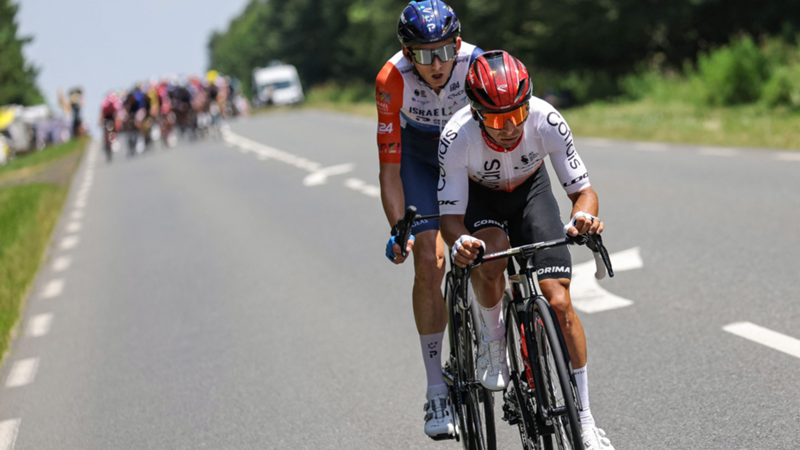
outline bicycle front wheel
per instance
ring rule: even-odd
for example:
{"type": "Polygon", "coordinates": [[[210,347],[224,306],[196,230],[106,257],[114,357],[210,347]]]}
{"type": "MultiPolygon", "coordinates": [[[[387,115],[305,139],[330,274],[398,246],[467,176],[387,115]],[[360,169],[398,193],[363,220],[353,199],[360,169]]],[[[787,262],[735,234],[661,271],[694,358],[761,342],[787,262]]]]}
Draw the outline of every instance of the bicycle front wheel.
{"type": "Polygon", "coordinates": [[[558,449],[573,450],[584,450],[581,435],[581,426],[579,418],[577,389],[568,370],[567,360],[561,345],[563,338],[560,337],[561,331],[552,309],[545,299],[540,297],[535,300],[533,311],[532,323],[537,349],[536,361],[530,362],[538,367],[542,378],[545,407],[553,421],[555,432],[552,438],[558,449]]]}
{"type": "Polygon", "coordinates": [[[475,329],[472,313],[469,309],[463,310],[458,306],[460,293],[459,284],[457,281],[448,303],[448,307],[453,308],[450,313],[452,329],[451,338],[456,340],[453,345],[457,362],[457,369],[460,381],[458,391],[460,395],[460,407],[457,412],[459,419],[461,440],[465,450],[496,450],[496,442],[494,416],[494,404],[492,392],[482,387],[477,380],[477,340],[479,336],[475,329]]]}

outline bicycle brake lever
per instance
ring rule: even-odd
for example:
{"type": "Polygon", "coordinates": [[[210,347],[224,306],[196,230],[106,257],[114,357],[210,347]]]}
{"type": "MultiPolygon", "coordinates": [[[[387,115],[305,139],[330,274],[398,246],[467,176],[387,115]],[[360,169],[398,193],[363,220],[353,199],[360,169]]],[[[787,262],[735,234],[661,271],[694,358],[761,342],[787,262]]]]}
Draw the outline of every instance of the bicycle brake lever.
{"type": "Polygon", "coordinates": [[[597,246],[598,251],[607,270],[610,277],[614,277],[613,269],[611,263],[610,257],[605,247],[602,242],[600,235],[595,235],[594,241],[597,246]]]}
{"type": "Polygon", "coordinates": [[[398,235],[398,239],[394,240],[401,248],[401,254],[404,258],[408,256],[408,252],[406,250],[407,246],[407,242],[411,234],[412,227],[417,215],[417,210],[415,206],[409,205],[406,209],[405,214],[402,220],[403,226],[398,235]]]}

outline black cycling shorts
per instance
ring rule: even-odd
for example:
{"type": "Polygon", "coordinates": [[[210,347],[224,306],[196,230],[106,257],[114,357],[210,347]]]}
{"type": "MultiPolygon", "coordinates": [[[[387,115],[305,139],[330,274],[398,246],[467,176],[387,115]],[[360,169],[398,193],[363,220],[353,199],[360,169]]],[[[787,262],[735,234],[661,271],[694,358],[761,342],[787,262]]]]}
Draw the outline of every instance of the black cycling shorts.
{"type": "MultiPolygon", "coordinates": [[[[471,235],[481,229],[489,227],[503,227],[503,223],[507,224],[511,247],[561,238],[564,234],[558,205],[551,188],[550,179],[543,164],[528,180],[510,192],[489,189],[471,180],[469,184],[469,199],[464,221],[471,235]]],[[[539,280],[562,278],[571,279],[571,255],[566,245],[537,252],[533,259],[533,266],[537,271],[539,280]]]]}

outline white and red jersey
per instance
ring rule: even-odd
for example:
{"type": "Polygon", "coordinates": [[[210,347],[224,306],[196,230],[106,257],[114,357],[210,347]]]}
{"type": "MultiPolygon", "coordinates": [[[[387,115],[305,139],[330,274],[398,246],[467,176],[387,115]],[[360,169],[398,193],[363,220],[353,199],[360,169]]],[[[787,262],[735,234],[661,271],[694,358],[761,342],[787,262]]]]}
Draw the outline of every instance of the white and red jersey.
{"type": "Polygon", "coordinates": [[[483,52],[480,49],[462,41],[451,76],[438,95],[415,74],[413,63],[407,60],[401,51],[394,55],[383,67],[376,79],[376,100],[379,118],[377,137],[380,163],[401,163],[401,128],[411,127],[424,132],[434,132],[438,135],[450,119],[456,112],[468,105],[465,89],[465,78],[471,61],[483,52]]]}
{"type": "Polygon", "coordinates": [[[507,149],[496,144],[483,132],[478,122],[474,120],[469,108],[462,110],[451,119],[442,133],[439,145],[440,176],[438,190],[440,214],[465,214],[467,206],[470,180],[490,189],[512,191],[530,177],[542,165],[544,157],[549,155],[554,169],[562,186],[569,195],[590,186],[588,173],[575,148],[572,133],[565,120],[551,104],[533,96],[530,101],[530,114],[524,125],[522,137],[514,147],[507,149]]]}

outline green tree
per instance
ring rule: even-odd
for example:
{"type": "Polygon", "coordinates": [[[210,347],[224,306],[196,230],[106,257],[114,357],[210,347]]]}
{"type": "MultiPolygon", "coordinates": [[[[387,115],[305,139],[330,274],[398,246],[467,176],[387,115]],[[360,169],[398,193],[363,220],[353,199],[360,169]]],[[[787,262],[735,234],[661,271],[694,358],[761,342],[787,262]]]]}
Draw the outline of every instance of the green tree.
{"type": "Polygon", "coordinates": [[[0,0],[0,105],[9,104],[34,105],[42,102],[43,98],[36,84],[37,69],[26,62],[22,52],[22,47],[27,43],[31,42],[32,38],[21,38],[17,36],[18,26],[15,19],[18,9],[18,5],[14,4],[9,0],[0,0]]]}

